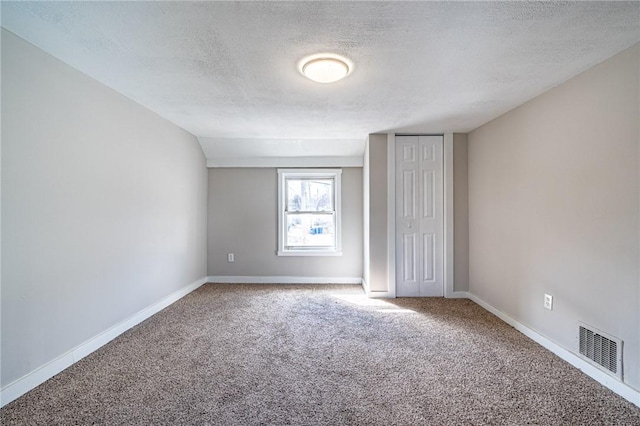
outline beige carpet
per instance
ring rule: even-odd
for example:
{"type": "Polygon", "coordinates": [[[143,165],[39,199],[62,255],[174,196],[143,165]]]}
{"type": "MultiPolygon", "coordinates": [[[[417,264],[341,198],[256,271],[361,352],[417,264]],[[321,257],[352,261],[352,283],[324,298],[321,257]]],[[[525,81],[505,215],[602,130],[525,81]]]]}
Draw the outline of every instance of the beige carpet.
{"type": "Polygon", "coordinates": [[[468,300],[421,299],[367,300],[358,286],[222,285],[207,284],[9,405],[0,410],[1,424],[94,424],[347,425],[526,425],[640,425],[640,409],[625,401],[468,300]]]}

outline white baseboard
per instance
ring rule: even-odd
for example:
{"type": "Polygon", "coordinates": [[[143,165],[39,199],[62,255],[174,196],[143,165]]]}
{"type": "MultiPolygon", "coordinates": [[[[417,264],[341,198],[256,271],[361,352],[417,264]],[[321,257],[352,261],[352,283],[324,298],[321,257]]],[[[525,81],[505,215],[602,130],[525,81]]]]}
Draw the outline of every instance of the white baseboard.
{"type": "Polygon", "coordinates": [[[467,292],[467,297],[511,326],[564,360],[580,370],[584,373],[627,400],[640,407],[640,391],[635,389],[598,369],[587,362],[574,353],[564,348],[494,307],[477,296],[471,293],[467,292]]]}
{"type": "Polygon", "coordinates": [[[393,292],[385,291],[370,291],[365,295],[370,298],[392,298],[390,299],[396,298],[396,296],[393,292]]]}
{"type": "Polygon", "coordinates": [[[368,283],[363,279],[362,281],[363,283],[363,288],[365,292],[365,295],[370,298],[395,298],[395,294],[391,292],[387,291],[372,291],[370,288],[368,283]]]}
{"type": "Polygon", "coordinates": [[[365,295],[367,295],[368,296],[370,292],[369,287],[369,285],[367,281],[363,278],[362,279],[362,285],[365,295]]]}
{"type": "Polygon", "coordinates": [[[207,276],[207,282],[212,283],[256,284],[362,284],[362,278],[358,277],[307,277],[285,276],[207,276]]]}
{"type": "Polygon", "coordinates": [[[51,361],[2,388],[0,392],[0,408],[41,384],[107,343],[126,331],[185,296],[207,282],[206,278],[201,278],[177,291],[99,334],[51,361]]]}
{"type": "MultiPolygon", "coordinates": [[[[390,291],[371,291],[367,282],[363,278],[363,288],[367,297],[372,298],[396,298],[396,294],[390,291]]],[[[458,291],[444,296],[447,298],[468,298],[468,292],[458,291]]]]}
{"type": "Polygon", "coordinates": [[[373,299],[378,298],[395,298],[396,296],[394,292],[388,291],[373,291],[371,290],[369,285],[363,277],[362,281],[362,285],[366,296],[373,299]]]}

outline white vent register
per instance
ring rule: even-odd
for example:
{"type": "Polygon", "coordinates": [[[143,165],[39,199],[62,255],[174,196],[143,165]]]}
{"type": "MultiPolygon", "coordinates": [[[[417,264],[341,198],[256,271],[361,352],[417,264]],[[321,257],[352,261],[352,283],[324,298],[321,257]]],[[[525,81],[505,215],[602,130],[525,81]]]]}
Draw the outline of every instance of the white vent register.
{"type": "Polygon", "coordinates": [[[579,323],[579,354],[587,361],[606,372],[622,380],[622,340],[609,335],[583,323],[579,323]]]}

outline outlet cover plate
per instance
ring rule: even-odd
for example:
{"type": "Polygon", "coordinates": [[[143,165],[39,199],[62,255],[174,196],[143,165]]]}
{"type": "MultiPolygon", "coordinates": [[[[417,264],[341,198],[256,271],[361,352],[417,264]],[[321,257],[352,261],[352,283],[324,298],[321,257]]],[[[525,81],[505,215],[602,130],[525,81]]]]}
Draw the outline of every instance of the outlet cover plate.
{"type": "Polygon", "coordinates": [[[552,310],[553,308],[553,296],[548,294],[545,294],[544,297],[544,307],[549,310],[552,310]]]}

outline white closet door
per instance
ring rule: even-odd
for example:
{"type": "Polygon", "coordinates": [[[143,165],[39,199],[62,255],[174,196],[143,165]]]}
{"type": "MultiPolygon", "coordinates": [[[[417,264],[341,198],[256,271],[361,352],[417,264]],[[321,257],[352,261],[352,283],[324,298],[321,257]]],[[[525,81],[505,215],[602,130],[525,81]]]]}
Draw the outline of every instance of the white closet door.
{"type": "Polygon", "coordinates": [[[444,293],[443,278],[443,240],[444,236],[443,219],[443,136],[396,136],[396,293],[398,297],[423,296],[442,297],[444,293]]]}

